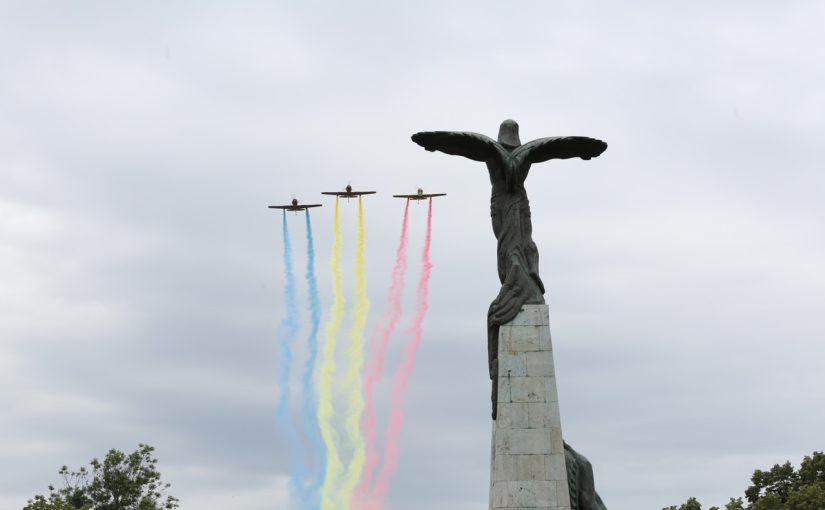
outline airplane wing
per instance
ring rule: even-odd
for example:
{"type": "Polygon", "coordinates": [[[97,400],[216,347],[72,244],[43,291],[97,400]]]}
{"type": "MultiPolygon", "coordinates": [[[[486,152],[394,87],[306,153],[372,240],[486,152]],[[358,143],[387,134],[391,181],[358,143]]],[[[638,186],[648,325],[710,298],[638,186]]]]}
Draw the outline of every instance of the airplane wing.
{"type": "Polygon", "coordinates": [[[334,195],[338,196],[347,194],[347,192],[341,192],[338,191],[334,192],[320,192],[324,195],[334,195]]]}
{"type": "Polygon", "coordinates": [[[298,206],[300,207],[307,208],[322,207],[322,204],[302,204],[298,206]]]}
{"type": "Polygon", "coordinates": [[[350,192],[354,195],[361,195],[374,194],[377,192],[375,191],[352,191],[354,192],[350,192]]]}
{"type": "Polygon", "coordinates": [[[268,206],[268,208],[279,209],[287,209],[293,207],[290,205],[284,205],[282,206],[268,206]]]}
{"type": "Polygon", "coordinates": [[[442,196],[446,196],[446,193],[437,193],[433,194],[424,194],[418,195],[420,194],[398,195],[394,195],[392,196],[398,198],[417,199],[422,199],[435,197],[442,196]]]}

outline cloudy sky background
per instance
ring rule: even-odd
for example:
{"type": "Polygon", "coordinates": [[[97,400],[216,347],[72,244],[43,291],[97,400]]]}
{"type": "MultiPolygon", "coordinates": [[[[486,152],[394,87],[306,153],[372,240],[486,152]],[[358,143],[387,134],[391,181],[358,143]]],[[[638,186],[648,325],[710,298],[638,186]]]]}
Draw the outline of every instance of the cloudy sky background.
{"type": "MultiPolygon", "coordinates": [[[[825,130],[824,4],[817,2],[429,2],[0,2],[0,471],[0,508],[18,508],[57,479],[60,465],[78,466],[114,447],[132,451],[140,441],[156,446],[161,471],[186,510],[286,508],[287,462],[272,423],[283,284],[279,217],[264,206],[296,198],[327,204],[313,214],[322,302],[330,304],[331,202],[318,193],[351,184],[380,191],[365,202],[372,319],[382,310],[404,204],[388,195],[423,188],[450,194],[435,204],[431,306],[406,408],[401,465],[390,496],[393,508],[482,509],[487,503],[490,431],[485,326],[486,308],[496,293],[495,242],[489,224],[489,184],[482,164],[421,150],[408,137],[419,130],[471,130],[494,136],[505,117],[519,121],[522,141],[553,135],[589,135],[609,142],[608,152],[594,161],[557,161],[535,166],[527,182],[543,276],[548,292],[565,438],[594,462],[597,488],[610,510],[658,509],[696,495],[708,506],[741,495],[753,470],[822,450],[825,425],[825,200],[820,148],[825,130]]],[[[411,207],[411,283],[415,279],[426,208],[411,207]]],[[[355,202],[343,208],[346,262],[351,267],[355,228],[355,202]]],[[[290,218],[299,269],[303,267],[303,217],[290,218]]]]}

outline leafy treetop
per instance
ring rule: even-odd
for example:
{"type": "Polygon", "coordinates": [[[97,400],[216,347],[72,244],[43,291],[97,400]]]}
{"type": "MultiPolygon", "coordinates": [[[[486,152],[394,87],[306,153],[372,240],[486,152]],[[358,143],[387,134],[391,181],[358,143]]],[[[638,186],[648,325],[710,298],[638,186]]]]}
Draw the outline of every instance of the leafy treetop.
{"type": "Polygon", "coordinates": [[[59,490],[50,485],[48,497],[37,495],[27,503],[23,510],[172,510],[178,508],[178,499],[164,493],[171,485],[161,481],[161,476],[156,467],[157,461],[153,456],[154,447],[141,443],[136,450],[129,455],[112,448],[101,462],[95,458],[90,463],[91,468],[80,467],[77,471],[71,471],[64,465],[59,472],[63,480],[63,486],[59,490]]]}

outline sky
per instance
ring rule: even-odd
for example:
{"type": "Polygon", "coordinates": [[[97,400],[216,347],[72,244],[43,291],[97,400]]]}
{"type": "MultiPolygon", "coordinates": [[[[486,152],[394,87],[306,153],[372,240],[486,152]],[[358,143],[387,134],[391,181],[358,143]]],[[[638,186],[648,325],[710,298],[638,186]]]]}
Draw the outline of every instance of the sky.
{"type": "MultiPolygon", "coordinates": [[[[518,120],[522,142],[546,136],[583,135],[605,140],[609,149],[598,159],[553,161],[534,166],[527,181],[551,322],[564,438],[593,462],[597,489],[610,510],[658,509],[697,496],[707,507],[743,494],[753,470],[822,450],[825,425],[825,179],[818,153],[825,130],[824,4],[816,1],[423,2],[78,2],[0,1],[0,471],[0,508],[17,508],[58,481],[59,466],[78,467],[114,448],[132,452],[142,442],[155,446],[160,471],[184,509],[289,509],[287,452],[273,425],[284,286],[280,216],[265,206],[297,199],[325,204],[312,212],[319,284],[325,315],[331,302],[332,201],[319,194],[347,185],[379,191],[364,201],[370,325],[383,310],[404,206],[389,195],[424,190],[449,194],[434,203],[430,306],[407,400],[400,466],[389,496],[393,508],[478,508],[488,504],[490,429],[485,310],[498,291],[487,176],[481,163],[422,150],[409,139],[418,130],[460,130],[495,135],[502,119],[518,120]]],[[[427,207],[410,212],[410,282],[416,275],[427,207]]],[[[356,203],[342,203],[344,265],[353,265],[356,203]]],[[[298,268],[305,263],[302,216],[289,217],[298,268]]],[[[413,313],[414,285],[407,285],[405,318],[413,313]]],[[[383,391],[379,414],[386,417],[388,391],[383,391]]]]}

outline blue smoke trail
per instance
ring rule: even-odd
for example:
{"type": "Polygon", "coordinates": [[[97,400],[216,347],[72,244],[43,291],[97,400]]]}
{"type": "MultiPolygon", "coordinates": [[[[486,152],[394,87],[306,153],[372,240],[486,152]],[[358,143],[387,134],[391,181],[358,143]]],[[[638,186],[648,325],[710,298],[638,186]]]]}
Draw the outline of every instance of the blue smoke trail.
{"type": "Polygon", "coordinates": [[[314,263],[315,257],[312,229],[309,210],[305,210],[306,220],[307,263],[305,275],[309,290],[309,309],[311,321],[311,327],[308,339],[309,352],[302,380],[303,385],[304,419],[305,426],[308,430],[314,469],[307,488],[309,498],[307,502],[309,510],[317,510],[320,506],[320,497],[319,490],[323,481],[326,468],[326,450],[318,426],[316,398],[316,392],[313,382],[314,371],[318,352],[318,342],[317,338],[321,320],[321,312],[319,295],[315,273],[314,263]]]}
{"type": "Polygon", "coordinates": [[[295,278],[293,270],[292,250],[285,210],[282,217],[283,245],[283,254],[285,274],[285,303],[286,315],[281,322],[279,336],[281,348],[281,357],[277,383],[280,390],[275,416],[276,425],[287,448],[292,474],[291,481],[295,495],[302,502],[306,501],[308,496],[304,487],[304,482],[307,477],[307,469],[302,450],[302,442],[295,425],[290,408],[290,371],[293,360],[292,344],[299,330],[298,311],[295,278]]]}

